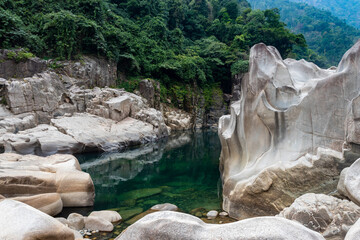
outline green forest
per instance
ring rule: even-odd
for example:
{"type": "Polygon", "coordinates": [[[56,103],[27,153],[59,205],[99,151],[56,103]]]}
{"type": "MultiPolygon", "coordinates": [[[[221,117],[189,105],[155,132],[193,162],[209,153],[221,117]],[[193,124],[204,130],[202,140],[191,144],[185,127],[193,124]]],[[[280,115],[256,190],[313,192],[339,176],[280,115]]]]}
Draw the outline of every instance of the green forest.
{"type": "MultiPolygon", "coordinates": [[[[127,79],[142,77],[148,77],[160,80],[164,91],[168,90],[176,83],[176,90],[180,95],[184,85],[195,86],[203,89],[212,86],[221,86],[224,92],[231,92],[231,76],[248,70],[248,51],[254,44],[262,42],[276,47],[284,58],[288,56],[296,57],[308,51],[304,37],[300,34],[291,33],[281,21],[278,10],[251,10],[247,1],[239,0],[97,0],[4,0],[0,2],[0,48],[25,48],[35,55],[45,59],[51,58],[59,60],[80,58],[83,53],[102,56],[117,62],[118,70],[126,75],[127,79]],[[294,48],[303,49],[301,53],[293,52],[294,48]]],[[[127,83],[127,88],[132,88],[131,84],[127,83]]]]}
{"type": "Polygon", "coordinates": [[[333,15],[337,17],[346,21],[346,23],[359,29],[360,29],[360,1],[356,0],[291,0],[295,2],[306,3],[317,8],[331,12],[333,15]]]}
{"type": "MultiPolygon", "coordinates": [[[[314,50],[321,58],[315,55],[311,56],[311,51],[307,53],[307,56],[301,56],[306,59],[310,59],[321,67],[328,67],[331,65],[337,66],[343,55],[360,37],[360,30],[346,24],[345,21],[333,16],[330,12],[321,10],[304,3],[297,3],[287,0],[266,0],[262,1],[252,0],[248,0],[253,8],[260,9],[277,8],[280,10],[281,20],[285,22],[292,31],[299,34],[303,34],[310,49],[314,50]]],[[[298,54],[302,55],[305,51],[301,50],[298,54]]]]}

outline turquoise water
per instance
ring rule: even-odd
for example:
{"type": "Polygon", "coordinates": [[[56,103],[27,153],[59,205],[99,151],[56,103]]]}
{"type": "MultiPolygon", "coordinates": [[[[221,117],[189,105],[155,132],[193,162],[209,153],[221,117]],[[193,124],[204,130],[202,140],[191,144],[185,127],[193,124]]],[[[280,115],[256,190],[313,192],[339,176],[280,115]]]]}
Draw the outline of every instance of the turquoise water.
{"type": "Polygon", "coordinates": [[[204,210],[221,209],[221,185],[219,169],[219,159],[221,147],[217,132],[209,130],[209,131],[179,133],[161,141],[119,153],[89,154],[83,154],[77,156],[81,164],[82,169],[90,174],[94,182],[96,193],[94,210],[116,209],[126,220],[149,209],[155,204],[168,202],[177,205],[184,212],[195,214],[200,207],[204,210]]]}

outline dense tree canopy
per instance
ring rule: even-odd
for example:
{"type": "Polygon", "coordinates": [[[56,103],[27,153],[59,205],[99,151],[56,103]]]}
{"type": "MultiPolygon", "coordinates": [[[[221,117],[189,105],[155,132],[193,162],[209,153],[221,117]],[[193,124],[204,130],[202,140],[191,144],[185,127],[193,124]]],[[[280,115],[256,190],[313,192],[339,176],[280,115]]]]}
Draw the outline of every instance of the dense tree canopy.
{"type": "Polygon", "coordinates": [[[202,87],[219,82],[225,91],[229,91],[231,75],[247,70],[248,51],[252,45],[261,42],[277,47],[282,55],[286,57],[290,54],[294,55],[294,46],[303,53],[308,50],[303,36],[291,33],[280,20],[279,12],[275,10],[251,10],[248,3],[242,0],[58,0],[2,0],[0,4],[0,48],[6,48],[25,47],[40,57],[49,58],[67,59],[76,58],[82,54],[94,54],[107,57],[117,62],[119,70],[130,76],[138,75],[159,78],[167,87],[174,82],[185,84],[195,84],[202,87]]]}
{"type": "MultiPolygon", "coordinates": [[[[341,20],[336,17],[332,16],[330,12],[324,11],[308,5],[304,3],[296,3],[289,0],[266,0],[262,1],[254,0],[248,0],[255,9],[261,9],[278,8],[280,11],[281,20],[285,22],[290,29],[295,32],[304,35],[310,49],[305,49],[296,47],[293,51],[297,55],[289,55],[309,60],[314,62],[322,67],[329,67],[331,64],[337,66],[343,55],[360,37],[360,31],[346,24],[344,20],[341,20]]],[[[335,1],[329,1],[327,0],[322,2],[330,3],[335,1]]],[[[313,0],[305,0],[309,2],[313,0]]],[[[358,12],[357,8],[354,9],[358,12]]]]}

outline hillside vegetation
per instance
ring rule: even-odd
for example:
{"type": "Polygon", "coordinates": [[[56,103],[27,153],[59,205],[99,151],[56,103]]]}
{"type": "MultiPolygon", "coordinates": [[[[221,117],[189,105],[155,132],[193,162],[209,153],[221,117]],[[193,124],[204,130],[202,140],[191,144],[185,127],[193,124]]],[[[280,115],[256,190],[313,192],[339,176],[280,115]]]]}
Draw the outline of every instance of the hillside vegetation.
{"type": "Polygon", "coordinates": [[[359,29],[360,29],[360,1],[358,0],[291,0],[295,2],[306,3],[317,8],[329,11],[330,12],[335,16],[341,19],[343,19],[350,25],[359,29]]]}
{"type": "MultiPolygon", "coordinates": [[[[360,37],[360,31],[348,25],[344,21],[332,16],[329,12],[321,10],[303,3],[297,3],[286,0],[267,0],[261,1],[253,0],[249,0],[252,7],[256,9],[268,9],[277,8],[280,10],[281,20],[285,22],[290,29],[296,33],[300,33],[304,35],[310,49],[314,50],[317,54],[326,57],[321,59],[317,58],[312,61],[323,67],[333,65],[337,66],[342,56],[360,37]]],[[[306,58],[313,58],[310,56],[303,56],[306,58]]]]}
{"type": "Polygon", "coordinates": [[[277,47],[284,58],[294,54],[292,50],[294,46],[305,48],[306,44],[303,36],[291,33],[280,20],[278,12],[274,10],[250,10],[248,2],[233,0],[125,0],[121,1],[115,0],[43,0],[39,1],[25,0],[5,0],[0,2],[0,48],[25,47],[38,56],[45,58],[70,59],[78,58],[83,54],[92,54],[109,58],[118,63],[118,69],[128,77],[134,76],[151,77],[161,80],[165,91],[169,91],[173,85],[178,84],[177,92],[184,89],[181,85],[199,86],[203,88],[214,85],[220,85],[225,92],[229,92],[231,87],[231,75],[247,71],[249,50],[252,45],[261,42],[277,47]]]}

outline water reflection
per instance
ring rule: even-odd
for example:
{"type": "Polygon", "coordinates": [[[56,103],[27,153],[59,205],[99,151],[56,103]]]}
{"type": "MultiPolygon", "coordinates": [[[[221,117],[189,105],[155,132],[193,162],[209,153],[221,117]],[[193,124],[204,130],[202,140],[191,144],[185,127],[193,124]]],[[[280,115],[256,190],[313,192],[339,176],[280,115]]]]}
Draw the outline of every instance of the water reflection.
{"type": "Polygon", "coordinates": [[[202,207],[210,209],[219,209],[221,202],[219,195],[219,178],[218,161],[220,153],[220,143],[216,132],[212,131],[195,132],[187,132],[179,133],[161,141],[124,152],[118,153],[92,154],[84,154],[78,156],[82,169],[91,174],[96,190],[95,209],[104,209],[117,208],[123,211],[129,211],[133,210],[140,211],[146,210],[154,204],[165,202],[170,202],[179,206],[183,211],[188,212],[195,208],[202,207]]]}

